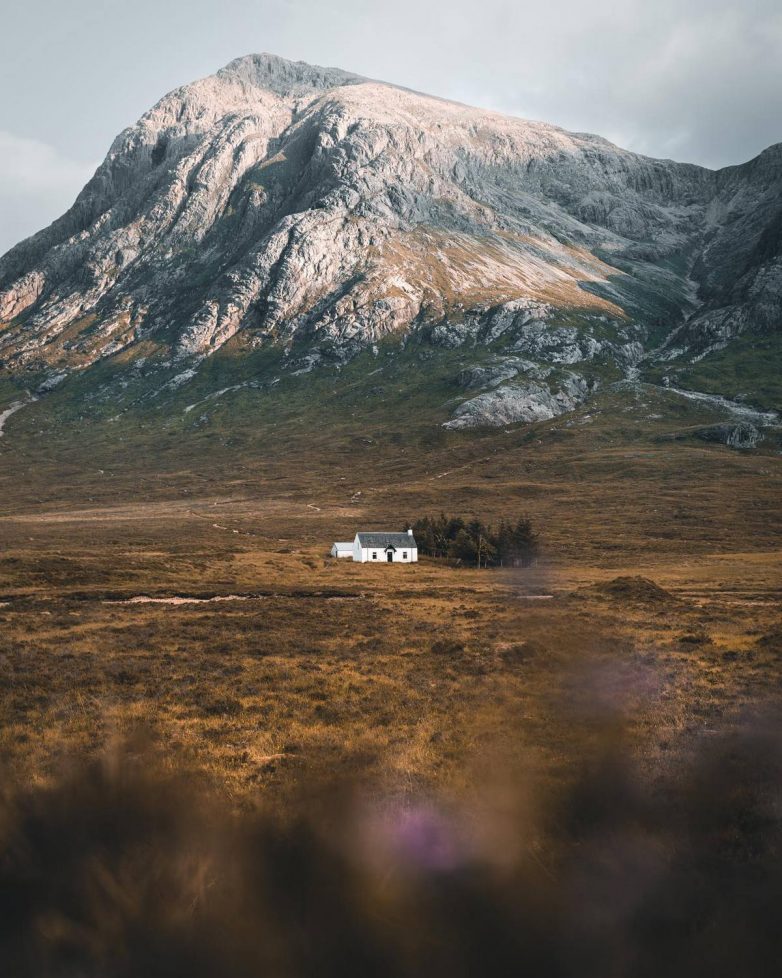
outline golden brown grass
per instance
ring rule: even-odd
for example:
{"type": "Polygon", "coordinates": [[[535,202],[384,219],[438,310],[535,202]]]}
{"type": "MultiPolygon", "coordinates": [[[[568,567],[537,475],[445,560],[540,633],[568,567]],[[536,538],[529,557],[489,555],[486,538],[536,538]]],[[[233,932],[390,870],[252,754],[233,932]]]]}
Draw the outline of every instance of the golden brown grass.
{"type": "Polygon", "coordinates": [[[100,749],[107,739],[143,723],[217,779],[238,799],[270,787],[284,795],[305,772],[340,772],[381,781],[396,793],[438,787],[467,788],[476,758],[493,755],[503,742],[516,757],[537,758],[554,778],[565,772],[583,735],[551,704],[566,694],[574,716],[592,711],[628,722],[651,773],[664,757],[729,724],[773,694],[780,673],[774,655],[758,646],[758,639],[779,624],[780,560],[778,553],[714,555],[683,560],[664,556],[632,566],[627,556],[615,566],[559,563],[516,572],[461,570],[429,562],[407,567],[369,567],[327,558],[324,546],[297,547],[305,528],[273,506],[263,519],[243,503],[201,504],[127,504],[114,510],[41,513],[5,521],[10,546],[3,556],[0,655],[3,722],[0,745],[16,774],[26,780],[46,780],[64,752],[100,749]],[[642,588],[605,588],[606,582],[640,572],[668,591],[651,600],[642,588]],[[126,603],[139,596],[199,598],[199,603],[126,603]],[[243,597],[210,603],[208,597],[243,597]]]}
{"type": "Polygon", "coordinates": [[[491,306],[521,298],[531,298],[570,310],[587,310],[624,318],[627,314],[617,305],[580,288],[579,283],[605,281],[618,271],[583,249],[563,246],[557,241],[556,248],[543,239],[506,232],[478,237],[467,234],[452,233],[445,235],[431,227],[420,227],[378,248],[380,276],[376,274],[373,249],[369,251],[370,268],[369,277],[384,294],[406,296],[393,287],[389,293],[380,281],[389,279],[389,270],[398,271],[399,276],[424,296],[426,306],[451,310],[491,306]]]}
{"type": "Polygon", "coordinates": [[[115,428],[114,443],[86,423],[70,441],[38,436],[36,425],[1,444],[0,577],[0,845],[11,854],[0,865],[0,950],[16,974],[189,975],[504,975],[525,967],[543,975],[677,975],[759,973],[776,952],[776,932],[766,923],[778,884],[778,710],[782,664],[781,460],[769,452],[745,454],[642,437],[619,423],[574,425],[567,419],[537,428],[455,439],[367,424],[307,426],[292,411],[254,443],[235,429],[200,438],[180,428],[134,438],[130,423],[115,428]],[[432,563],[374,567],[329,559],[328,546],[360,527],[400,527],[412,516],[442,509],[492,520],[528,515],[543,538],[545,560],[528,571],[480,571],[432,563]],[[455,825],[470,850],[451,867],[418,865],[397,838],[411,825],[438,858],[455,825]],[[152,756],[133,747],[139,729],[157,743],[152,756]],[[130,603],[141,596],[180,603],[130,603]]]}
{"type": "MultiPolygon", "coordinates": [[[[571,696],[573,716],[593,708],[624,719],[650,772],[779,692],[779,659],[764,638],[780,627],[782,458],[770,451],[748,453],[656,438],[677,422],[677,402],[667,400],[664,420],[651,422],[663,395],[606,395],[573,417],[508,431],[452,436],[416,414],[415,390],[381,406],[358,390],[353,414],[349,377],[332,400],[328,381],[313,376],[322,424],[300,409],[293,387],[276,401],[217,401],[211,426],[194,429],[174,413],[91,424],[88,419],[46,430],[52,419],[31,407],[0,442],[0,703],[3,713],[0,746],[19,778],[47,779],[64,750],[98,750],[108,737],[143,722],[213,775],[238,799],[271,787],[281,796],[306,772],[346,772],[383,781],[394,791],[469,784],[473,765],[503,749],[540,762],[553,778],[567,770],[584,735],[553,702],[571,696]],[[544,541],[544,562],[530,573],[477,572],[428,563],[406,568],[360,566],[326,557],[330,544],[362,527],[393,527],[440,509],[490,521],[528,515],[544,541]],[[246,596],[247,600],[172,605],[120,603],[137,595],[246,596]],[[592,587],[639,574],[671,593],[670,600],[652,601],[642,590],[592,587]]],[[[692,407],[681,405],[682,418],[692,424],[692,407]]]]}

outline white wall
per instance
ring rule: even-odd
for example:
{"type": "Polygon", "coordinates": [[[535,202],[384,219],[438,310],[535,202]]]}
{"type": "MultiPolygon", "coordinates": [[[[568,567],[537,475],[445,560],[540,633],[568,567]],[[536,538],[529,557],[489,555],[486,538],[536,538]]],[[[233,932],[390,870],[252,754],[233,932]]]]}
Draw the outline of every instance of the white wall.
{"type": "MultiPolygon", "coordinates": [[[[382,548],[363,548],[355,547],[353,559],[360,562],[379,563],[388,563],[386,550],[382,548]],[[376,559],[371,556],[374,554],[378,555],[376,559]]],[[[417,553],[417,548],[399,548],[393,554],[393,562],[398,563],[408,563],[417,562],[418,558],[417,553]],[[402,553],[407,553],[407,558],[403,558],[402,553]]]]}

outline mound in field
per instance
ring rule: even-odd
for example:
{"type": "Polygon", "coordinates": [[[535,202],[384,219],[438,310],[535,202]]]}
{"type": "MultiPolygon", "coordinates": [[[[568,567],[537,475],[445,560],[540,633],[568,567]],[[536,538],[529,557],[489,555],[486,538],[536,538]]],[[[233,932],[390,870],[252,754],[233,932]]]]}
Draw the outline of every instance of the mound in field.
{"type": "Polygon", "coordinates": [[[579,589],[576,594],[582,596],[590,595],[602,598],[606,598],[629,604],[651,607],[659,607],[667,605],[681,603],[679,598],[650,579],[639,575],[635,576],[619,576],[610,580],[579,589]]]}

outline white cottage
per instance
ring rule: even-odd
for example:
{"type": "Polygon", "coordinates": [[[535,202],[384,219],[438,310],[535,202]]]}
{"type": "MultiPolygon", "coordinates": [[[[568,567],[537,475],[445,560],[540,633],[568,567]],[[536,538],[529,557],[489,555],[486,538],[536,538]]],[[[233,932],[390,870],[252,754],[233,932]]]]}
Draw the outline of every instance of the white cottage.
{"type": "Polygon", "coordinates": [[[332,556],[340,558],[352,557],[356,562],[389,562],[410,563],[418,561],[418,550],[412,529],[405,532],[358,532],[351,543],[335,542],[331,550],[332,556]]]}

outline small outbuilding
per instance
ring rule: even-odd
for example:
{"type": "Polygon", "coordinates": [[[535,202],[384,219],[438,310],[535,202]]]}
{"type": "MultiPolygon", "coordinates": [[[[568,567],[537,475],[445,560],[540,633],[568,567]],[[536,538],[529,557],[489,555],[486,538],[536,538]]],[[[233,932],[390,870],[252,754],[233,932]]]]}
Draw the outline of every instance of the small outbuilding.
{"type": "Polygon", "coordinates": [[[347,542],[335,542],[332,547],[330,552],[333,557],[345,559],[346,558],[353,559],[353,541],[349,541],[347,542]]]}
{"type": "Polygon", "coordinates": [[[405,532],[391,532],[359,531],[351,543],[335,542],[331,549],[332,556],[339,558],[351,557],[355,562],[413,563],[418,561],[418,550],[412,529],[405,532]]]}

